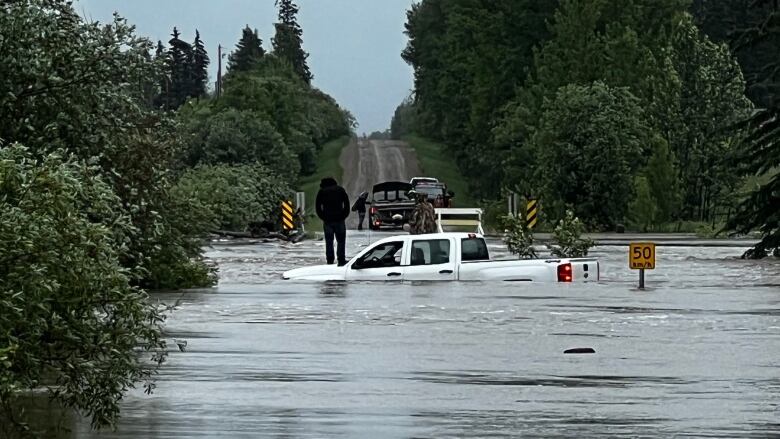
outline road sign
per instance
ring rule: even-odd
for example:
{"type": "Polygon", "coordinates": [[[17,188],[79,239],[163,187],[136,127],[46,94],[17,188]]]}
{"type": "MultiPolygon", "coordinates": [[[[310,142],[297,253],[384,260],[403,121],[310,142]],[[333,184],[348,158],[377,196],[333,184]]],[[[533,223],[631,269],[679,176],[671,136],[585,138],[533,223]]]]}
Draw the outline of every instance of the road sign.
{"type": "Polygon", "coordinates": [[[527,210],[526,221],[528,229],[533,229],[537,223],[538,219],[538,200],[534,199],[529,199],[527,205],[527,210]]]}
{"type": "Polygon", "coordinates": [[[655,269],[655,243],[644,242],[644,243],[630,243],[629,262],[630,269],[637,269],[641,270],[650,269],[650,270],[655,269]]]}
{"type": "Polygon", "coordinates": [[[284,201],[282,204],[282,225],[285,230],[294,230],[294,211],[292,203],[289,201],[284,201]]]}

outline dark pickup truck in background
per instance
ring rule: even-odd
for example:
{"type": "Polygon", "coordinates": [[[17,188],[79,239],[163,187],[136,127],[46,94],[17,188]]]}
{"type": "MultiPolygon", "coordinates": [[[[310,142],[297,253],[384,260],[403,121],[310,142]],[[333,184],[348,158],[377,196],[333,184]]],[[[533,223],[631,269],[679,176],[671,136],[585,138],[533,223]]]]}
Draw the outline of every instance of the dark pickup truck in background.
{"type": "Polygon", "coordinates": [[[404,224],[408,223],[415,206],[415,200],[409,198],[407,194],[413,187],[410,183],[395,181],[397,182],[387,182],[374,185],[372,191],[369,212],[369,227],[373,230],[378,230],[381,228],[402,228],[404,224]]]}

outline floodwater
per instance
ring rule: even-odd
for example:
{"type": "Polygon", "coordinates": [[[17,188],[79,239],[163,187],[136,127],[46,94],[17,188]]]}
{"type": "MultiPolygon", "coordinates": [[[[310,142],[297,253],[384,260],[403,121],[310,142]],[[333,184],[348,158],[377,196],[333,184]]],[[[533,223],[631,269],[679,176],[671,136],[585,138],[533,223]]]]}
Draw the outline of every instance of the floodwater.
{"type": "MultiPolygon", "coordinates": [[[[738,260],[743,248],[658,247],[657,270],[647,273],[648,290],[637,291],[637,273],[628,269],[626,247],[597,247],[593,254],[601,259],[601,284],[557,285],[502,283],[306,284],[280,280],[282,270],[321,262],[323,243],[307,242],[296,245],[271,243],[250,245],[218,244],[207,253],[221,265],[221,284],[212,290],[161,295],[163,301],[182,301],[167,323],[167,337],[188,340],[185,352],[172,351],[151,397],[134,390],[122,404],[122,420],[116,432],[90,433],[88,421],[67,419],[61,423],[72,430],[61,437],[96,438],[325,437],[354,438],[576,436],[630,435],[644,437],[763,437],[780,435],[780,262],[738,260]],[[595,355],[563,355],[564,349],[592,346],[595,355]]],[[[350,234],[351,255],[369,241],[365,234],[350,234]]],[[[493,241],[491,250],[501,256],[501,242],[493,241]]],[[[53,423],[53,412],[44,416],[53,423]]]]}

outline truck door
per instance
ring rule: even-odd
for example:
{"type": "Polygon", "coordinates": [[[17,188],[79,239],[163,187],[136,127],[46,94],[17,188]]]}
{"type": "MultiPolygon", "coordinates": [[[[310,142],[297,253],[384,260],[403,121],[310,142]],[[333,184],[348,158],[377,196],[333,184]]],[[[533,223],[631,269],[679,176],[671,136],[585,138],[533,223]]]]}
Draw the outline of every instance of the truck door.
{"type": "Polygon", "coordinates": [[[403,249],[404,245],[403,241],[396,241],[377,244],[356,260],[347,270],[346,276],[348,280],[369,281],[402,281],[405,267],[401,266],[403,249]]]}
{"type": "Polygon", "coordinates": [[[410,241],[407,259],[409,261],[409,265],[405,267],[404,280],[443,281],[456,280],[456,256],[454,253],[455,247],[452,239],[425,239],[423,234],[420,239],[415,239],[410,241]]]}

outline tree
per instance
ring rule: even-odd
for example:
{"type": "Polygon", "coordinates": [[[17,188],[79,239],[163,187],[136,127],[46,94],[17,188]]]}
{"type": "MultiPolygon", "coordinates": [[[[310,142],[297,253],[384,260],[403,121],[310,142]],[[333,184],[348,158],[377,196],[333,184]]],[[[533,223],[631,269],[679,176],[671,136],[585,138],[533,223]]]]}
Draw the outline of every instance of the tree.
{"type": "Polygon", "coordinates": [[[307,64],[308,53],[303,50],[303,46],[302,36],[303,32],[297,21],[298,7],[293,0],[276,0],[276,4],[279,8],[278,21],[275,25],[276,32],[272,42],[275,55],[281,59],[285,60],[291,64],[295,73],[309,85],[313,77],[307,64]]]}
{"type": "Polygon", "coordinates": [[[65,406],[77,409],[90,416],[94,427],[109,425],[117,420],[120,402],[127,388],[150,379],[156,367],[148,362],[150,356],[157,365],[163,361],[165,344],[161,328],[164,316],[144,291],[132,286],[133,273],[122,265],[122,259],[130,256],[126,242],[134,233],[132,222],[109,184],[102,180],[99,167],[84,165],[75,157],[59,152],[47,155],[38,160],[30,150],[17,145],[0,147],[0,299],[0,433],[5,437],[14,436],[7,428],[14,425],[23,428],[24,419],[16,408],[17,392],[45,388],[52,398],[65,406]],[[148,357],[138,352],[151,353],[148,357]]]}
{"type": "Polygon", "coordinates": [[[594,241],[588,238],[583,238],[582,235],[585,231],[584,224],[574,215],[572,211],[567,210],[563,219],[560,220],[553,231],[552,240],[552,245],[546,245],[553,256],[563,258],[581,258],[587,256],[590,248],[595,245],[594,241]]]}
{"type": "Polygon", "coordinates": [[[170,85],[168,93],[170,97],[168,109],[174,109],[178,108],[192,95],[193,85],[195,81],[194,73],[192,67],[194,66],[192,46],[179,38],[180,34],[175,26],[169,42],[168,59],[168,69],[170,73],[170,85]]]}
{"type": "Polygon", "coordinates": [[[651,188],[647,178],[643,176],[637,176],[634,183],[635,197],[631,203],[629,209],[629,218],[642,232],[646,232],[650,230],[653,225],[659,223],[658,216],[659,209],[657,201],[653,196],[651,188]]]}
{"type": "Polygon", "coordinates": [[[234,52],[229,55],[228,68],[229,73],[245,72],[251,70],[257,66],[264,56],[265,52],[262,46],[262,41],[259,36],[257,29],[253,30],[247,25],[242,32],[242,36],[236,46],[234,52]]]}
{"type": "Polygon", "coordinates": [[[569,208],[589,226],[601,229],[610,229],[625,219],[629,202],[633,197],[633,176],[640,164],[649,129],[638,99],[625,88],[610,88],[600,81],[587,86],[570,85],[560,88],[554,100],[545,102],[539,126],[529,144],[537,156],[536,193],[541,192],[543,201],[551,217],[562,217],[569,208]]]}
{"type": "Polygon", "coordinates": [[[193,54],[192,59],[191,73],[192,77],[192,87],[189,93],[189,97],[201,97],[205,96],[207,92],[208,76],[208,66],[211,63],[204,45],[200,37],[199,31],[196,29],[196,35],[192,47],[193,54]]]}
{"type": "MultiPolygon", "coordinates": [[[[661,224],[668,222],[674,217],[678,216],[679,198],[679,187],[677,167],[672,153],[669,148],[668,143],[661,137],[657,135],[650,140],[652,154],[643,173],[644,177],[638,177],[644,180],[637,183],[637,187],[647,188],[647,195],[651,201],[647,203],[655,206],[651,215],[643,215],[642,218],[651,218],[652,221],[643,225],[661,224]]],[[[637,192],[637,197],[645,197],[644,193],[637,192]]]]}

